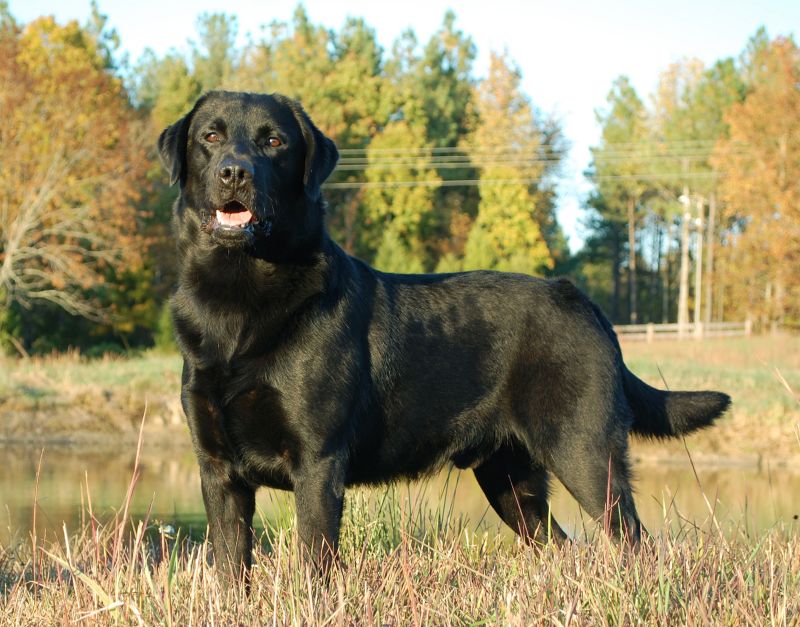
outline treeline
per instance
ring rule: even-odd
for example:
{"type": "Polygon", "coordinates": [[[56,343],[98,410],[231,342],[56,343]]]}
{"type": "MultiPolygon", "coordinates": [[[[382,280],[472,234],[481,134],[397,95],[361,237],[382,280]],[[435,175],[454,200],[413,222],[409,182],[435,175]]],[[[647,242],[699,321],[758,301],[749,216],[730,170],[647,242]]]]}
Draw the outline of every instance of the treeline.
{"type": "Polygon", "coordinates": [[[153,147],[160,130],[186,112],[200,94],[214,88],[284,93],[300,99],[319,127],[336,141],[341,153],[340,165],[326,187],[329,229],[347,250],[391,271],[420,272],[488,267],[541,274],[557,272],[569,253],[555,217],[555,179],[565,148],[558,122],[538,112],[519,87],[520,75],[511,58],[494,54],[488,76],[480,82],[474,76],[475,45],[457,26],[455,15],[447,12],[439,29],[428,42],[418,42],[413,32],[405,32],[388,52],[379,46],[374,30],[361,19],[350,19],[336,32],[314,24],[300,7],[290,23],[271,23],[261,38],[236,48],[237,19],[223,14],[202,15],[197,22],[197,37],[187,52],[174,51],[160,57],[148,51],[131,70],[114,68],[117,41],[96,8],[90,25],[58,25],[48,17],[20,26],[4,11],[2,67],[5,85],[31,83],[31,89],[4,91],[2,108],[19,122],[3,128],[5,142],[37,152],[14,159],[37,176],[8,172],[2,186],[9,212],[3,221],[3,271],[0,288],[6,310],[5,331],[27,351],[110,342],[135,345],[154,341],[173,280],[173,247],[168,228],[173,191],[166,187],[153,147]],[[83,193],[80,197],[46,191],[57,183],[83,193]],[[109,131],[98,118],[103,115],[119,117],[119,125],[109,131]],[[32,49],[46,49],[47,57],[29,62],[32,49]],[[72,157],[79,154],[100,165],[93,169],[72,157]],[[37,131],[24,128],[30,119],[37,120],[37,131]],[[50,156],[58,156],[60,168],[51,167],[50,156]],[[103,186],[112,179],[119,190],[103,186]]]}
{"type": "Polygon", "coordinates": [[[693,58],[671,65],[661,74],[656,91],[645,101],[624,76],[614,82],[605,108],[596,114],[603,133],[588,174],[596,189],[587,201],[591,234],[579,256],[579,267],[588,287],[616,322],[701,322],[749,319],[763,330],[777,325],[796,326],[800,320],[800,52],[792,38],[770,39],[762,28],[753,36],[738,59],[721,59],[708,68],[693,58]]]}
{"type": "MultiPolygon", "coordinates": [[[[74,346],[90,352],[169,342],[165,304],[173,284],[174,261],[169,222],[174,191],[168,188],[153,146],[160,130],[186,112],[200,94],[214,88],[284,93],[299,99],[340,150],[341,162],[326,186],[329,230],[347,250],[388,271],[420,272],[491,268],[543,275],[570,275],[599,300],[615,321],[676,319],[678,302],[695,303],[691,289],[679,299],[681,198],[694,212],[703,207],[708,286],[714,298],[710,318],[760,316],[765,320],[788,320],[796,310],[798,201],[797,50],[792,41],[757,35],[740,61],[724,60],[708,70],[687,62],[665,73],[652,107],[646,107],[625,79],[618,80],[599,119],[604,132],[590,174],[597,187],[587,204],[591,234],[583,251],[571,257],[555,214],[556,188],[567,145],[558,121],[539,110],[521,90],[519,70],[507,55],[492,54],[487,76],[479,81],[474,74],[475,45],[450,11],[429,41],[421,42],[408,30],[386,51],[378,44],[373,28],[353,17],[335,32],[315,24],[300,6],[289,23],[272,23],[242,48],[237,48],[237,19],[221,13],[200,16],[196,37],[187,50],[145,54],[133,67],[119,60],[119,41],[95,6],[89,23],[60,25],[50,17],[19,25],[0,1],[0,137],[4,150],[0,181],[0,328],[4,343],[20,352],[42,352],[74,346]],[[793,71],[795,91],[772,103],[774,83],[791,81],[793,71]],[[774,129],[754,129],[759,110],[774,129]],[[767,171],[754,188],[755,165],[767,171]],[[796,238],[778,246],[774,237],[796,238]]],[[[684,276],[700,251],[684,237],[684,276]]]]}

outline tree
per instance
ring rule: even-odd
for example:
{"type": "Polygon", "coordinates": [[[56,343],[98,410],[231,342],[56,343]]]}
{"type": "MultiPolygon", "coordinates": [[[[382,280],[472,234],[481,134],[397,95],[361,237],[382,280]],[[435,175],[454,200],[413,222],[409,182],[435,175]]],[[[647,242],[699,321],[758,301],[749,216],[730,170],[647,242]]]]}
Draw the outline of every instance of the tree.
{"type": "Polygon", "coordinates": [[[433,36],[425,47],[424,54],[414,68],[415,78],[421,88],[420,93],[424,99],[425,112],[429,121],[428,137],[434,145],[443,147],[456,146],[474,127],[471,108],[473,97],[474,82],[471,76],[473,63],[476,56],[476,48],[471,38],[455,28],[456,15],[449,9],[445,14],[441,28],[433,36]]]}
{"type": "Polygon", "coordinates": [[[616,323],[622,319],[621,306],[621,272],[626,234],[624,218],[614,219],[615,213],[607,207],[606,200],[597,190],[586,199],[585,206],[590,212],[586,220],[586,225],[590,230],[590,234],[578,256],[579,271],[577,281],[616,323]]]}
{"type": "MultiPolygon", "coordinates": [[[[421,267],[426,256],[425,244],[429,240],[436,184],[440,179],[430,164],[431,153],[426,141],[424,116],[420,116],[419,102],[414,100],[413,94],[408,94],[400,117],[388,123],[381,133],[374,138],[367,149],[368,166],[365,175],[368,185],[364,197],[364,225],[374,241],[382,246],[391,245],[395,250],[399,246],[405,247],[406,255],[416,258],[421,267]],[[393,238],[386,239],[390,231],[393,238]]],[[[378,257],[382,256],[379,248],[378,257]]]]}
{"type": "MultiPolygon", "coordinates": [[[[383,52],[377,41],[375,31],[361,19],[349,18],[339,32],[331,31],[312,23],[303,6],[297,6],[291,24],[272,23],[268,37],[252,47],[237,73],[238,84],[257,91],[280,92],[299,100],[321,130],[335,141],[342,152],[342,166],[347,150],[363,150],[388,120],[389,112],[384,104],[383,91],[382,58],[383,52]]],[[[328,218],[329,228],[349,252],[363,254],[371,252],[360,239],[359,221],[363,218],[362,194],[359,189],[333,189],[327,191],[331,209],[328,218]]],[[[358,170],[342,167],[329,179],[329,183],[347,184],[356,180],[358,170]]]]}
{"type": "Polygon", "coordinates": [[[146,163],[139,124],[129,105],[120,80],[106,70],[107,61],[96,39],[74,21],[60,27],[52,18],[40,18],[22,29],[4,20],[0,34],[0,140],[5,148],[0,182],[0,304],[5,310],[13,303],[28,307],[38,302],[52,303],[70,313],[102,321],[113,317],[114,311],[101,305],[109,276],[140,265],[136,203],[145,184],[146,163]]]}
{"type": "MultiPolygon", "coordinates": [[[[711,160],[712,150],[717,141],[727,136],[728,128],[724,115],[728,108],[743,97],[743,85],[732,59],[720,60],[707,70],[697,59],[689,59],[671,65],[661,76],[655,102],[654,130],[664,146],[657,154],[664,177],[658,187],[665,202],[661,210],[668,219],[695,220],[685,215],[685,209],[695,205],[700,226],[696,230],[698,241],[702,241],[704,230],[707,234],[707,247],[705,279],[706,291],[706,320],[710,320],[711,296],[715,245],[718,238],[716,209],[717,205],[716,187],[718,177],[711,160]],[[684,196],[684,216],[676,210],[678,196],[684,196]],[[708,205],[708,220],[704,214],[708,205]]],[[[689,267],[681,267],[679,321],[688,322],[689,287],[688,282],[689,267]]],[[[681,226],[685,249],[680,257],[688,263],[688,224],[681,226]]],[[[694,299],[694,320],[700,322],[701,293],[695,290],[694,299]]],[[[696,246],[695,257],[699,260],[704,252],[696,246]]],[[[696,266],[695,273],[698,278],[702,276],[702,268],[696,266]]]]}
{"type": "Polygon", "coordinates": [[[194,78],[199,84],[201,92],[222,88],[231,83],[235,70],[235,58],[237,54],[235,44],[238,26],[236,17],[222,13],[204,13],[197,20],[199,42],[193,45],[193,54],[194,78]]]}
{"type": "Polygon", "coordinates": [[[800,117],[800,50],[792,39],[780,37],[765,44],[762,30],[751,43],[745,75],[749,77],[748,92],[744,100],[731,106],[725,120],[730,126],[730,137],[719,142],[713,161],[724,174],[720,186],[728,229],[724,261],[729,270],[725,277],[728,300],[737,313],[760,318],[764,323],[785,322],[788,316],[796,320],[800,314],[800,292],[797,278],[800,274],[800,137],[797,121],[800,117]]]}
{"type": "MultiPolygon", "coordinates": [[[[628,239],[628,285],[630,321],[635,324],[638,319],[638,301],[636,232],[640,217],[638,207],[648,191],[648,182],[645,175],[647,159],[645,144],[648,134],[645,106],[627,77],[622,76],[616,79],[607,97],[608,109],[595,113],[602,128],[600,145],[592,150],[593,160],[591,177],[595,179],[602,200],[595,203],[595,209],[603,209],[602,217],[612,222],[627,222],[628,239]]],[[[612,311],[619,312],[619,304],[614,300],[612,311]]],[[[614,299],[620,296],[615,282],[614,299]]],[[[616,282],[620,274],[616,270],[613,274],[616,282]]]]}
{"type": "MultiPolygon", "coordinates": [[[[441,26],[424,46],[419,56],[414,55],[407,65],[406,75],[414,90],[422,99],[427,122],[427,136],[429,145],[438,150],[439,161],[438,174],[442,180],[469,180],[477,178],[477,173],[467,159],[463,159],[463,167],[457,167],[455,155],[464,156],[464,152],[452,150],[457,147],[468,148],[469,137],[476,129],[477,113],[474,101],[476,82],[473,75],[473,67],[477,52],[473,39],[456,27],[456,15],[449,9],[445,14],[441,26]]],[[[459,230],[470,223],[476,215],[479,198],[478,190],[472,186],[439,186],[436,191],[430,223],[434,256],[463,254],[463,246],[466,239],[459,230]]]]}
{"type": "MultiPolygon", "coordinates": [[[[710,68],[704,72],[697,87],[691,95],[690,106],[693,120],[692,137],[701,142],[712,142],[716,145],[729,137],[730,128],[724,116],[733,104],[742,100],[745,94],[745,87],[733,60],[729,58],[718,61],[710,68]]],[[[715,272],[715,255],[716,245],[720,236],[718,226],[718,174],[711,155],[708,150],[696,167],[696,171],[707,173],[707,177],[696,179],[694,183],[695,188],[699,193],[708,198],[708,218],[706,224],[705,284],[703,321],[707,323],[711,322],[715,272]]]]}
{"type": "Polygon", "coordinates": [[[486,164],[481,173],[479,209],[465,247],[464,268],[486,268],[540,274],[554,264],[536,217],[536,185],[546,174],[545,166],[539,158],[543,144],[543,134],[536,122],[529,100],[519,91],[520,73],[505,57],[493,53],[490,62],[489,76],[478,87],[477,108],[480,120],[473,139],[478,157],[484,160],[486,164]]]}
{"type": "Polygon", "coordinates": [[[185,59],[174,50],[158,60],[151,50],[147,50],[137,65],[136,74],[139,78],[136,87],[136,98],[140,107],[149,114],[155,132],[159,132],[177,120],[187,112],[202,92],[202,85],[191,71],[185,59]]]}
{"type": "Polygon", "coordinates": [[[382,239],[375,258],[374,264],[377,269],[387,272],[404,273],[423,273],[425,270],[419,257],[412,252],[409,247],[396,232],[394,227],[390,224],[385,228],[382,239]]]}

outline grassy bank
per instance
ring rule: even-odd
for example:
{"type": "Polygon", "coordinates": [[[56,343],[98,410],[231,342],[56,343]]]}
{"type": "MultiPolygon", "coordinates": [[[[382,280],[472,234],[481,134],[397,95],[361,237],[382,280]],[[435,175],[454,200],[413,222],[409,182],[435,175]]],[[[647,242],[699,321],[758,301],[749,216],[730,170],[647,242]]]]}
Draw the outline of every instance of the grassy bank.
{"type": "MultiPolygon", "coordinates": [[[[146,353],[126,358],[111,357],[89,361],[76,354],[24,360],[0,357],[0,440],[91,442],[110,438],[116,445],[121,440],[135,441],[142,414],[147,407],[148,444],[155,445],[166,442],[188,444],[179,401],[181,358],[172,354],[146,353]],[[173,430],[176,437],[158,437],[173,430]]],[[[733,410],[714,428],[686,439],[690,450],[699,463],[729,460],[753,465],[766,459],[783,464],[799,463],[800,445],[797,431],[800,424],[800,336],[771,336],[684,342],[627,343],[622,347],[631,369],[652,384],[673,389],[719,389],[733,395],[733,410]]],[[[679,442],[634,443],[634,454],[641,458],[687,460],[683,442],[679,442]]]]}
{"type": "Polygon", "coordinates": [[[447,502],[433,511],[392,497],[368,499],[358,494],[348,500],[341,548],[342,564],[325,583],[297,560],[290,512],[277,526],[269,526],[255,555],[251,597],[216,577],[214,568],[208,565],[208,545],[187,541],[147,520],[100,525],[87,513],[83,527],[56,540],[35,539],[15,551],[0,548],[0,624],[26,625],[79,623],[152,625],[275,624],[528,625],[535,624],[792,624],[800,611],[800,548],[796,534],[779,527],[753,538],[741,530],[723,534],[712,519],[698,527],[685,522],[681,530],[647,540],[637,553],[610,542],[601,534],[537,552],[488,530],[479,531],[449,516],[447,502]]]}
{"type": "MultiPolygon", "coordinates": [[[[652,343],[628,342],[622,346],[626,361],[635,373],[649,383],[661,388],[694,390],[713,389],[724,391],[732,396],[733,404],[729,413],[712,428],[689,436],[686,445],[697,462],[724,462],[752,464],[775,463],[800,467],[800,336],[782,335],[745,338],[713,339],[702,341],[675,341],[652,343]]],[[[633,440],[634,454],[651,460],[687,459],[683,441],[645,442],[633,440]]]]}
{"type": "MultiPolygon", "coordinates": [[[[109,356],[98,359],[86,359],[77,353],[28,359],[0,358],[0,415],[4,416],[0,429],[0,439],[16,441],[94,443],[136,441],[142,414],[147,413],[146,429],[155,435],[168,431],[185,432],[183,416],[179,401],[181,360],[177,354],[150,352],[127,357],[109,356]]],[[[165,438],[149,437],[148,443],[156,445],[165,438]]],[[[169,442],[183,442],[183,438],[169,438],[169,442]]]]}

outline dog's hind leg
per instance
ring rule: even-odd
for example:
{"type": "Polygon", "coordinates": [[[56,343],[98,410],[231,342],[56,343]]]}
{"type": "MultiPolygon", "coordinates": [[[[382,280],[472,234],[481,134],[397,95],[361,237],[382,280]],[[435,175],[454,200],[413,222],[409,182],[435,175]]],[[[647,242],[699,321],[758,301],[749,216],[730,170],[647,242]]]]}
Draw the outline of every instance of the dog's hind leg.
{"type": "Polygon", "coordinates": [[[627,457],[627,435],[617,439],[606,434],[571,433],[570,437],[565,438],[553,452],[549,467],[586,512],[593,518],[603,522],[605,530],[613,537],[624,539],[633,545],[638,544],[643,530],[636,511],[630,480],[630,472],[627,457]]]}
{"type": "Polygon", "coordinates": [[[475,476],[490,504],[504,522],[527,541],[539,545],[545,544],[549,539],[559,544],[568,537],[551,515],[548,500],[548,471],[534,462],[526,451],[521,448],[505,445],[474,469],[475,476]]]}

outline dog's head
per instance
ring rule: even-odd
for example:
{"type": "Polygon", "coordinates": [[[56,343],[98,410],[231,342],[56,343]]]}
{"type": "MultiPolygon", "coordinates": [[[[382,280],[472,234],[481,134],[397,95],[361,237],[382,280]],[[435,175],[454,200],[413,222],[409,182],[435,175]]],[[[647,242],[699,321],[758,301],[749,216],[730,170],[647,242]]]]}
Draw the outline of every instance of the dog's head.
{"type": "Polygon", "coordinates": [[[160,158],[170,175],[171,184],[179,183],[181,196],[177,205],[178,217],[194,238],[201,238],[206,245],[243,249],[255,254],[287,256],[294,248],[311,245],[323,233],[323,208],[319,188],[337,164],[338,153],[333,142],[319,131],[298,103],[284,96],[216,91],[204,94],[188,114],[163,131],[158,140],[160,158]]]}

